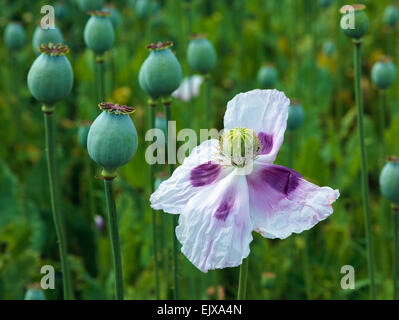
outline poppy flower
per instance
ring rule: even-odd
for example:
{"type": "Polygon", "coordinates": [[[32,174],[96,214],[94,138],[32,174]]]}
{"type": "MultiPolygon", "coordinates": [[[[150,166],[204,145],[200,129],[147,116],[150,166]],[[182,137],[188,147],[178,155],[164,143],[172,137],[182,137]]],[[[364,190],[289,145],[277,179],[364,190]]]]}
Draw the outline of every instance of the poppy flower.
{"type": "Polygon", "coordinates": [[[194,149],[168,180],[165,180],[151,196],[150,200],[152,208],[173,214],[180,214],[176,235],[182,246],[182,253],[201,271],[238,266],[249,254],[253,231],[260,233],[263,237],[285,239],[293,233],[299,233],[312,227],[333,213],[332,203],[339,197],[339,191],[326,187],[320,187],[306,180],[296,171],[273,163],[283,142],[287,123],[289,100],[283,93],[276,90],[256,90],[238,94],[228,103],[224,119],[224,129],[219,140],[215,139],[207,140],[194,149]]]}
{"type": "Polygon", "coordinates": [[[175,90],[172,94],[173,97],[185,102],[187,102],[196,97],[199,95],[200,87],[203,82],[203,77],[200,75],[192,75],[194,76],[184,78],[181,84],[178,89],[175,90]]]}

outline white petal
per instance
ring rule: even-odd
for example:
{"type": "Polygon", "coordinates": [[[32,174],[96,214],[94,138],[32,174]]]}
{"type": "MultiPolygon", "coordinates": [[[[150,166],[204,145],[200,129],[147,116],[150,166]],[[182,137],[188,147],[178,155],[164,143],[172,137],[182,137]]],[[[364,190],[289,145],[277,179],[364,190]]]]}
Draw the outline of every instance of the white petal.
{"type": "Polygon", "coordinates": [[[270,137],[266,141],[268,145],[267,152],[258,158],[265,162],[272,163],[275,159],[283,141],[288,115],[288,107],[290,102],[283,92],[275,90],[261,90],[257,89],[244,93],[237,94],[227,105],[227,109],[224,118],[224,125],[225,129],[232,129],[236,127],[243,127],[255,130],[258,135],[262,133],[262,137],[270,137]]]}
{"type": "Polygon", "coordinates": [[[242,263],[242,259],[246,258],[249,254],[250,250],[249,245],[252,240],[252,225],[249,215],[248,192],[247,184],[245,176],[241,175],[236,175],[234,171],[215,184],[204,189],[193,197],[188,203],[179,219],[179,225],[176,229],[176,234],[178,239],[182,244],[182,252],[197,268],[204,272],[213,269],[238,266],[242,263]]]}
{"type": "Polygon", "coordinates": [[[286,238],[293,233],[300,233],[311,228],[319,222],[325,219],[333,213],[332,203],[339,197],[339,191],[326,187],[320,187],[305,180],[297,173],[291,169],[279,166],[266,164],[260,164],[258,162],[255,169],[251,175],[247,177],[249,191],[250,213],[255,230],[267,238],[278,238],[282,239],[286,238]]]}
{"type": "MultiPolygon", "coordinates": [[[[192,170],[201,165],[213,160],[219,140],[213,139],[205,141],[199,146],[194,148],[188,157],[184,160],[182,165],[175,170],[170,178],[162,182],[156,191],[151,195],[150,199],[151,207],[156,210],[162,210],[169,213],[177,214],[181,213],[183,208],[191,197],[198,192],[201,187],[193,186],[192,182],[190,179],[192,170]]],[[[223,178],[224,173],[221,172],[217,179],[223,178]]]]}
{"type": "Polygon", "coordinates": [[[200,75],[192,75],[194,76],[184,78],[181,84],[178,89],[175,90],[172,94],[172,96],[176,98],[186,102],[199,95],[199,90],[201,85],[203,81],[203,77],[200,75]]]}

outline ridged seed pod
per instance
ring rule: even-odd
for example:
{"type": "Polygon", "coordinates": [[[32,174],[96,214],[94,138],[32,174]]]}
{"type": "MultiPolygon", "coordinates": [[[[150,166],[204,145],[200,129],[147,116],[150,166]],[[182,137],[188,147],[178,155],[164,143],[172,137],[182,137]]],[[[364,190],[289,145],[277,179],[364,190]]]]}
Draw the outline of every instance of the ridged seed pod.
{"type": "Polygon", "coordinates": [[[393,203],[397,205],[399,204],[399,157],[390,157],[382,170],[379,178],[379,182],[382,195],[393,203]]]}
{"type": "Polygon", "coordinates": [[[261,88],[266,89],[274,87],[277,81],[278,77],[277,71],[273,66],[265,65],[260,68],[257,75],[257,81],[261,88]]]}
{"type": "Polygon", "coordinates": [[[43,290],[39,287],[34,287],[36,288],[28,288],[25,294],[24,299],[25,300],[46,300],[43,290]]]}
{"type": "Polygon", "coordinates": [[[216,52],[211,42],[203,36],[199,35],[193,39],[189,42],[187,53],[187,57],[189,65],[193,70],[202,74],[209,74],[214,67],[216,63],[216,52]]]}
{"type": "Polygon", "coordinates": [[[392,28],[395,28],[399,21],[399,7],[396,5],[390,5],[384,10],[383,20],[385,24],[392,28]]]}
{"type": "Polygon", "coordinates": [[[89,132],[87,142],[88,153],[92,160],[104,168],[105,172],[112,174],[120,167],[124,165],[130,161],[136,153],[138,145],[138,139],[137,132],[130,115],[135,109],[131,107],[121,106],[117,104],[107,103],[101,103],[99,106],[102,112],[96,119],[91,126],[89,132]]]}
{"type": "Polygon", "coordinates": [[[95,54],[100,55],[104,54],[107,51],[112,48],[115,39],[114,28],[110,18],[109,17],[110,13],[106,11],[96,11],[91,13],[91,16],[86,24],[84,31],[84,40],[87,47],[92,50],[95,54]]]}
{"type": "Polygon", "coordinates": [[[22,48],[25,44],[26,42],[26,36],[25,31],[21,23],[17,22],[10,22],[6,27],[4,33],[4,42],[5,46],[13,50],[18,50],[22,48]]]}
{"type": "Polygon", "coordinates": [[[28,74],[27,81],[28,87],[33,96],[39,101],[48,106],[50,106],[66,98],[71,92],[73,84],[73,72],[71,64],[65,55],[69,51],[68,47],[60,44],[54,45],[51,43],[48,45],[43,44],[40,49],[41,55],[36,58],[31,67],[28,74]]]}
{"type": "Polygon", "coordinates": [[[39,49],[42,44],[46,44],[47,46],[51,41],[51,43],[56,44],[60,43],[63,44],[64,40],[61,32],[58,27],[54,26],[56,27],[53,29],[43,29],[39,26],[37,26],[34,32],[32,40],[32,45],[36,55],[39,55],[40,53],[39,49]]]}
{"type": "Polygon", "coordinates": [[[104,0],[77,0],[78,2],[79,7],[83,12],[87,13],[93,11],[102,10],[104,6],[104,0]]]}
{"type": "Polygon", "coordinates": [[[392,61],[389,58],[385,57],[379,61],[374,64],[371,71],[371,78],[374,84],[380,89],[387,89],[392,86],[395,80],[396,76],[396,68],[392,61]]]}
{"type": "Polygon", "coordinates": [[[323,8],[327,8],[332,4],[333,0],[318,0],[319,5],[323,8]]]}
{"type": "Polygon", "coordinates": [[[365,10],[365,6],[361,4],[354,4],[350,6],[354,9],[354,28],[346,27],[345,21],[349,21],[352,13],[347,11],[348,6],[343,6],[340,11],[344,14],[341,19],[341,28],[344,34],[349,37],[355,39],[359,39],[363,37],[368,31],[370,26],[370,22],[368,17],[364,10],[365,10]],[[342,28],[342,25],[345,25],[345,28],[342,28]]]}
{"type": "Polygon", "coordinates": [[[290,105],[288,114],[287,125],[287,129],[290,130],[295,130],[302,126],[304,122],[305,118],[305,115],[304,108],[298,103],[295,103],[295,102],[290,105]]]}
{"type": "Polygon", "coordinates": [[[335,51],[335,45],[333,41],[329,40],[328,40],[324,42],[323,46],[323,50],[325,54],[329,57],[332,56],[335,51]]]}
{"type": "Polygon", "coordinates": [[[182,80],[182,69],[179,62],[173,53],[170,48],[173,44],[170,42],[159,43],[146,46],[151,51],[148,57],[144,62],[139,73],[139,83],[141,87],[151,98],[155,100],[159,98],[169,97],[179,86],[182,80]]]}

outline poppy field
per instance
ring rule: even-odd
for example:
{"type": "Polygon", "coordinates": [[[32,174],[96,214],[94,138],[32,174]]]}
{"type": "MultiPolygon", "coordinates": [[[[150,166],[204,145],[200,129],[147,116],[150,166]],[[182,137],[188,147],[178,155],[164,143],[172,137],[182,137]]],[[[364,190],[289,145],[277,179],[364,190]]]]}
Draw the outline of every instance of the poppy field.
{"type": "Polygon", "coordinates": [[[399,299],[399,83],[396,78],[399,55],[399,4],[392,0],[354,2],[339,0],[231,0],[56,0],[52,1],[2,0],[0,23],[0,300],[326,300],[399,299]]]}

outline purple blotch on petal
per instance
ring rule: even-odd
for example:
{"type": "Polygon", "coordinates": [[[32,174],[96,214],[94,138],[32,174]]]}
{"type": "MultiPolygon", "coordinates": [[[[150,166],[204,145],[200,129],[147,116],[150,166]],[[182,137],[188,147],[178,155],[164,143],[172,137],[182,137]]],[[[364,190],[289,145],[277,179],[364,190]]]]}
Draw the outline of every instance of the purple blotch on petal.
{"type": "Polygon", "coordinates": [[[198,166],[191,170],[190,175],[190,179],[191,185],[195,187],[199,187],[211,184],[212,183],[216,180],[220,172],[221,168],[220,164],[216,164],[211,162],[207,162],[198,166]]]}
{"type": "Polygon", "coordinates": [[[301,176],[299,173],[292,169],[281,166],[276,165],[272,165],[265,168],[260,172],[261,179],[268,184],[274,189],[281,193],[287,195],[296,189],[299,183],[301,176]]]}
{"type": "Polygon", "coordinates": [[[271,134],[267,134],[263,132],[258,133],[258,137],[261,143],[262,149],[261,147],[260,154],[262,155],[270,153],[273,147],[273,135],[271,134]]]}
{"type": "Polygon", "coordinates": [[[223,198],[216,211],[215,212],[215,217],[219,220],[225,221],[226,220],[234,205],[234,196],[230,189],[229,191],[228,191],[224,194],[223,198]]]}

